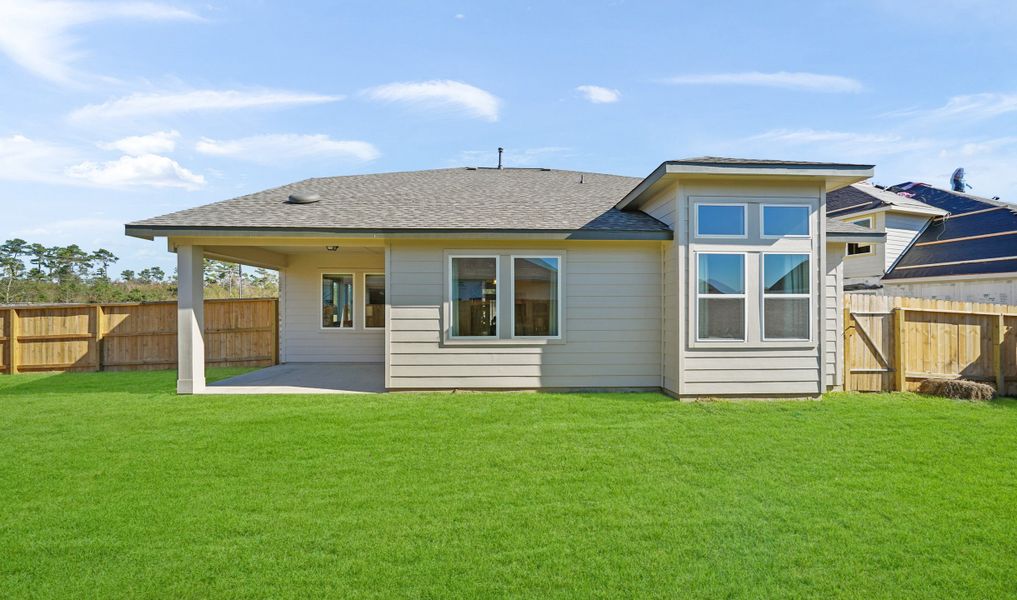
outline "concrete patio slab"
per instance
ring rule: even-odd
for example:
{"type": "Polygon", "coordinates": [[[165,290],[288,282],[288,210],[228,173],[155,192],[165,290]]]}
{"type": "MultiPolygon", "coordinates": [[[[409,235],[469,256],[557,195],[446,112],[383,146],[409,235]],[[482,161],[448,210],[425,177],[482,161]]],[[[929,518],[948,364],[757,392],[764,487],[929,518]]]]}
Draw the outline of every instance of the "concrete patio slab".
{"type": "Polygon", "coordinates": [[[384,363],[286,363],[262,369],[213,383],[208,385],[203,394],[339,394],[374,393],[384,392],[384,363]]]}

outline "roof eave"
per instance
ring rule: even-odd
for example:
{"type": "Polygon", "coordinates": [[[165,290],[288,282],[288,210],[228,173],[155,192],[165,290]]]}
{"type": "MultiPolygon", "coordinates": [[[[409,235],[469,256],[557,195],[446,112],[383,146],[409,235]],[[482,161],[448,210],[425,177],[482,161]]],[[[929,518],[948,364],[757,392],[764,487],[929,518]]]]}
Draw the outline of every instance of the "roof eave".
{"type": "Polygon", "coordinates": [[[887,236],[883,233],[847,233],[827,232],[827,242],[867,243],[885,243],[887,236]]]}
{"type": "Polygon", "coordinates": [[[412,238],[435,239],[536,239],[621,241],[626,240],[660,241],[673,239],[673,231],[666,230],[581,229],[577,230],[485,229],[353,229],[329,228],[249,227],[181,226],[129,224],[124,227],[127,236],[150,240],[159,237],[221,237],[225,238],[246,237],[289,237],[329,239],[338,237],[371,239],[388,238],[401,239],[412,238]]]}

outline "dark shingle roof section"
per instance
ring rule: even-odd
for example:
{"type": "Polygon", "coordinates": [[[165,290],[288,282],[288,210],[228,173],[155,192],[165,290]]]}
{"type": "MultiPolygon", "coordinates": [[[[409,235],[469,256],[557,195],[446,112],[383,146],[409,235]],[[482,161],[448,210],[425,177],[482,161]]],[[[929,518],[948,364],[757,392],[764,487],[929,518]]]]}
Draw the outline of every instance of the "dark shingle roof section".
{"type": "Polygon", "coordinates": [[[827,193],[827,214],[837,216],[872,210],[886,205],[881,199],[867,193],[862,189],[856,186],[848,186],[827,193]]]}
{"type": "Polygon", "coordinates": [[[598,232],[669,232],[667,225],[640,211],[619,211],[612,206],[639,182],[638,178],[547,169],[486,169],[454,168],[433,170],[315,178],[211,204],[131,223],[128,229],[246,229],[336,231],[521,231],[554,232],[585,231],[598,232]],[[292,193],[318,194],[322,200],[313,204],[293,205],[285,202],[292,193]]]}
{"type": "Polygon", "coordinates": [[[890,188],[933,206],[950,211],[950,216],[933,220],[883,279],[892,280],[942,276],[1008,273],[1017,271],[1017,221],[1017,206],[1003,202],[931,187],[925,184],[908,183],[890,188]]]}

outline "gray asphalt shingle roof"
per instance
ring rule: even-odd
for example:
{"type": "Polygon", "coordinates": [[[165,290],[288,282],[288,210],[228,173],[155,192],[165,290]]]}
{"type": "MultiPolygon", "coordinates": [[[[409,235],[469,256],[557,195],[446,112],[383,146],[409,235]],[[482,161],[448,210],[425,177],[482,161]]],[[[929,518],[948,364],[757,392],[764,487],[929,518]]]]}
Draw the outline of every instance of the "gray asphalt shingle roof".
{"type": "MultiPolygon", "coordinates": [[[[231,229],[381,231],[476,231],[555,232],[570,231],[656,233],[671,231],[667,225],[638,210],[617,210],[614,205],[640,182],[639,178],[593,173],[545,169],[519,169],[452,168],[432,170],[314,178],[202,206],[130,223],[127,229],[231,229]],[[287,204],[290,194],[317,194],[321,200],[310,204],[287,204]]],[[[827,221],[829,233],[864,234],[869,230],[837,221],[827,221]]]]}
{"type": "Polygon", "coordinates": [[[613,205],[639,182],[639,178],[559,170],[450,168],[420,171],[316,178],[132,223],[128,227],[151,228],[256,228],[370,230],[464,230],[613,231],[658,232],[669,230],[665,224],[642,212],[616,210],[613,205]],[[292,193],[319,194],[320,202],[298,205],[285,203],[292,193]]]}
{"type": "Polygon", "coordinates": [[[883,235],[872,229],[860,226],[850,223],[832,219],[827,219],[827,234],[834,234],[863,235],[883,235]]]}

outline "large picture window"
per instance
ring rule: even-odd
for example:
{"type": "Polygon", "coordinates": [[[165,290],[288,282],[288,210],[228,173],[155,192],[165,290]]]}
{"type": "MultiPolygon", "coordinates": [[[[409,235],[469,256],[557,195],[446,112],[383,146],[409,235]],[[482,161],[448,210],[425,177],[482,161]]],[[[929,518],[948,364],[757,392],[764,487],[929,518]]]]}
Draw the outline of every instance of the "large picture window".
{"type": "Polygon", "coordinates": [[[559,321],[560,315],[560,257],[512,257],[513,322],[513,336],[518,337],[560,337],[559,321]]]}
{"type": "Polygon", "coordinates": [[[322,328],[354,328],[354,276],[350,274],[327,274],[322,276],[322,328]]]}
{"type": "Polygon", "coordinates": [[[385,328],[385,312],[386,298],[385,275],[381,274],[367,274],[363,276],[365,281],[364,294],[364,308],[365,328],[385,328]]]}
{"type": "Polygon", "coordinates": [[[497,337],[497,284],[498,260],[497,256],[473,257],[463,257],[455,256],[450,258],[450,271],[451,337],[497,337]]]}
{"type": "Polygon", "coordinates": [[[697,261],[697,339],[707,341],[742,341],[746,339],[745,254],[699,253],[697,261]]]}
{"type": "Polygon", "coordinates": [[[697,237],[706,238],[745,238],[747,231],[747,223],[746,216],[748,207],[744,204],[716,204],[696,203],[695,208],[695,231],[697,237]]]}
{"type": "Polygon", "coordinates": [[[803,205],[763,205],[761,231],[763,237],[771,238],[782,237],[810,237],[810,207],[803,205]]]}
{"type": "Polygon", "coordinates": [[[810,265],[810,254],[763,254],[763,340],[810,340],[811,306],[810,265]]]}

